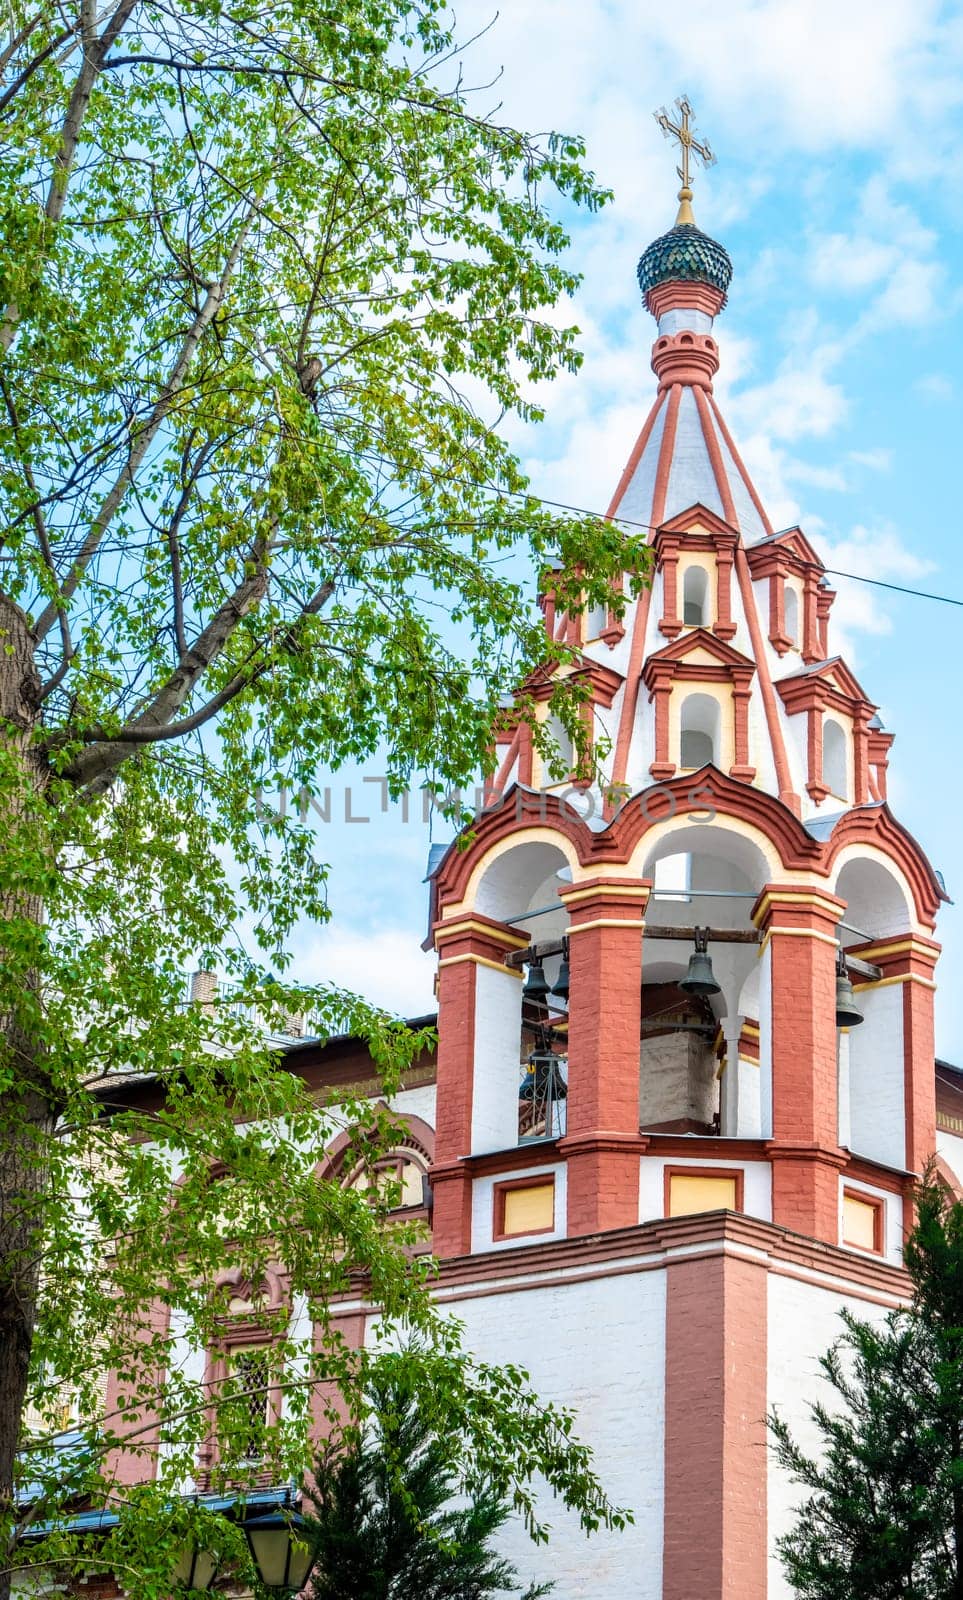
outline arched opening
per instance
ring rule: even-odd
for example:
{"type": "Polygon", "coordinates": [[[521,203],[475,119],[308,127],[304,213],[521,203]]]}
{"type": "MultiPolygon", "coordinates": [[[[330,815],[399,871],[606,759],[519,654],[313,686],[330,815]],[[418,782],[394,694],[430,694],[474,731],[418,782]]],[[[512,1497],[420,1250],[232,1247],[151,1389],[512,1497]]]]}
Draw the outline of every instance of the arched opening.
{"type": "MultiPolygon", "coordinates": [[[[896,1168],[906,1165],[906,1126],[907,1064],[904,1058],[904,994],[902,984],[883,984],[857,987],[857,1002],[864,1018],[861,1025],[850,1031],[840,1046],[840,1127],[847,1130],[846,1144],[856,1154],[896,1168]]],[[[854,854],[841,867],[833,890],[846,904],[838,934],[844,947],[865,945],[867,941],[905,935],[913,926],[913,903],[894,873],[880,859],[854,854]]]]}
{"type": "Polygon", "coordinates": [[[608,607],[604,604],[596,604],[588,607],[583,615],[584,627],[584,637],[587,642],[598,638],[607,625],[608,619],[608,607]]]}
{"type": "Polygon", "coordinates": [[[683,621],[685,625],[699,627],[706,626],[708,622],[708,575],[702,567],[691,566],[685,571],[683,587],[683,621]]]}
{"type": "Polygon", "coordinates": [[[795,590],[787,585],[784,590],[784,634],[794,645],[798,643],[799,637],[799,603],[798,596],[795,590]]]}
{"type": "Polygon", "coordinates": [[[823,730],[823,780],[833,795],[845,799],[848,793],[848,742],[846,734],[840,724],[833,719],[827,717],[824,721],[823,730]]]}
{"type": "Polygon", "coordinates": [[[567,781],[573,770],[575,763],[575,749],[572,737],[559,717],[553,713],[547,718],[546,725],[551,747],[543,759],[543,787],[548,787],[554,783],[567,781]]]}
{"type": "Polygon", "coordinates": [[[720,738],[720,704],[711,696],[697,693],[688,696],[681,707],[681,739],[680,764],[683,769],[696,769],[708,764],[719,765],[718,757],[720,738]]]}
{"type": "Polygon", "coordinates": [[[640,1125],[648,1131],[759,1137],[761,1123],[758,1051],[759,997],[759,945],[752,940],[751,908],[761,888],[778,874],[775,865],[756,843],[722,823],[690,821],[680,816],[662,830],[638,864],[641,877],[653,878],[657,886],[685,865],[685,895],[666,892],[649,902],[643,948],[643,1010],[640,1067],[640,1125]],[[694,997],[679,988],[693,952],[691,926],[710,927],[709,954],[719,993],[706,998],[694,997]],[[741,1063],[739,1046],[743,1022],[751,1026],[751,1053],[741,1063]]]}
{"type": "Polygon", "coordinates": [[[562,942],[568,930],[568,913],[559,899],[560,874],[570,880],[569,863],[562,849],[548,843],[531,841],[512,847],[491,862],[480,881],[474,903],[476,911],[511,924],[521,935],[528,934],[535,947],[549,946],[535,977],[534,968],[523,969],[501,971],[480,963],[475,970],[475,1027],[484,1026],[487,1049],[476,1065],[472,1091],[472,1152],[504,1149],[517,1142],[558,1136],[565,1128],[566,1065],[564,1024],[568,999],[561,984],[562,942]]]}

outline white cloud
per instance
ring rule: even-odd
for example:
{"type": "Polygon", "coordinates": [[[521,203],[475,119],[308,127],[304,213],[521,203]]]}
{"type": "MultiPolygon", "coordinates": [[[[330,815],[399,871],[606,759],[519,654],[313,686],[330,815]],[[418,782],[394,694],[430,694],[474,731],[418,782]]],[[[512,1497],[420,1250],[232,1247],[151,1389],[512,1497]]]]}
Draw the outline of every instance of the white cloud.
{"type": "Polygon", "coordinates": [[[892,452],[888,449],[881,447],[862,450],[852,450],[848,452],[848,459],[852,462],[874,472],[889,472],[892,466],[892,452]]]}
{"type": "MultiPolygon", "coordinates": [[[[822,539],[820,553],[827,567],[862,578],[872,579],[913,587],[934,568],[934,563],[910,550],[893,525],[855,525],[846,537],[836,540],[822,539]]],[[[858,660],[858,634],[884,636],[891,633],[893,624],[885,590],[831,574],[830,581],[837,592],[830,623],[833,654],[843,654],[852,661],[858,660]]]]}
{"type": "Polygon", "coordinates": [[[924,375],[914,382],[913,387],[915,392],[928,399],[939,402],[949,400],[954,396],[955,391],[953,381],[944,374],[936,372],[924,375]]]}
{"type": "Polygon", "coordinates": [[[432,986],[436,965],[435,955],[421,951],[418,933],[411,927],[376,927],[361,931],[338,921],[329,928],[313,930],[298,942],[290,976],[296,981],[313,984],[329,983],[346,989],[391,1012],[410,1018],[431,1013],[437,1008],[432,986]]]}

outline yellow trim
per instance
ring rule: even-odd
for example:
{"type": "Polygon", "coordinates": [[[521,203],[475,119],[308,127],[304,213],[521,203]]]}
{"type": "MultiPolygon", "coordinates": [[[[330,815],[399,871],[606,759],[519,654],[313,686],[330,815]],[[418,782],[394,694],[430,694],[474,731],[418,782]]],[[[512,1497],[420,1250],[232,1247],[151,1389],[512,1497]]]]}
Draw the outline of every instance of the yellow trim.
{"type": "Polygon", "coordinates": [[[644,930],[645,925],[644,921],[640,919],[599,918],[582,923],[572,924],[567,931],[569,937],[579,932],[602,927],[607,927],[644,930]]]}
{"type": "Polygon", "coordinates": [[[759,1038],[761,1033],[759,1024],[751,1021],[744,1021],[741,1031],[752,1037],[759,1038]]]}
{"type": "Polygon", "coordinates": [[[523,949],[531,942],[528,936],[501,930],[470,918],[459,918],[448,922],[442,922],[435,931],[435,941],[457,934],[472,933],[476,932],[495,942],[504,944],[507,949],[523,949]]]}
{"type": "Polygon", "coordinates": [[[939,987],[935,981],[913,973],[887,976],[875,981],[870,981],[853,985],[854,992],[859,992],[912,982],[918,983],[924,987],[934,991],[939,987]]]}
{"type": "Polygon", "coordinates": [[[963,1118],[959,1117],[954,1117],[947,1114],[937,1113],[936,1122],[937,1129],[955,1134],[963,1134],[963,1118]]]}
{"type": "Polygon", "coordinates": [[[651,891],[647,888],[636,888],[630,885],[617,884],[604,884],[597,887],[581,887],[577,885],[571,890],[560,889],[559,896],[566,906],[595,898],[634,898],[643,902],[647,901],[651,891]]]}
{"type": "Polygon", "coordinates": [[[766,890],[761,903],[753,913],[753,921],[758,924],[765,915],[769,907],[775,903],[782,904],[786,903],[808,905],[823,909],[837,920],[843,913],[843,907],[825,898],[817,892],[808,891],[789,891],[771,894],[766,890]]]}
{"type": "Polygon", "coordinates": [[[858,957],[862,960],[876,960],[887,956],[905,953],[916,953],[935,962],[939,953],[931,947],[925,945],[912,935],[910,938],[894,942],[880,942],[858,951],[858,957]]]}
{"type": "Polygon", "coordinates": [[[773,935],[777,934],[782,936],[797,937],[804,937],[828,944],[834,948],[838,947],[838,941],[833,937],[817,930],[777,927],[770,927],[766,932],[761,942],[759,952],[759,959],[763,956],[773,935]]]}
{"type": "Polygon", "coordinates": [[[522,980],[524,975],[521,971],[511,968],[475,953],[468,952],[453,957],[443,958],[439,961],[439,969],[466,962],[486,967],[507,976],[522,980]]]}

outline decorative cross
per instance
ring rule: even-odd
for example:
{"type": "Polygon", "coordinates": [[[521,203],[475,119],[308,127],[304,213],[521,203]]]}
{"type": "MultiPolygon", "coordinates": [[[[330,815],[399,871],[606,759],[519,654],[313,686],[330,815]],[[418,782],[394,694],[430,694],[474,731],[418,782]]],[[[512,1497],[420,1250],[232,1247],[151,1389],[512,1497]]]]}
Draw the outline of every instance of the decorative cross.
{"type": "Polygon", "coordinates": [[[679,121],[675,122],[664,107],[653,114],[665,137],[678,143],[682,152],[682,165],[676,169],[684,190],[690,190],[690,152],[697,156],[706,168],[716,163],[716,158],[707,141],[697,139],[693,130],[694,114],[688,98],[684,94],[674,102],[679,114],[679,121]]]}

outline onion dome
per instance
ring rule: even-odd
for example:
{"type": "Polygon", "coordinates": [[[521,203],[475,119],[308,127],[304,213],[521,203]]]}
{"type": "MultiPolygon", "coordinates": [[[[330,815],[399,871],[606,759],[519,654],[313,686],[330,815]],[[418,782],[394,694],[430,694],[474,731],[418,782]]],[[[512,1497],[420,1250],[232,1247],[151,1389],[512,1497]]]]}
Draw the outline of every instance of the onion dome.
{"type": "Polygon", "coordinates": [[[671,230],[651,243],[644,252],[638,264],[638,280],[643,297],[657,287],[672,280],[703,284],[716,288],[725,298],[732,276],[732,262],[724,247],[701,231],[693,222],[677,222],[671,230]]]}

